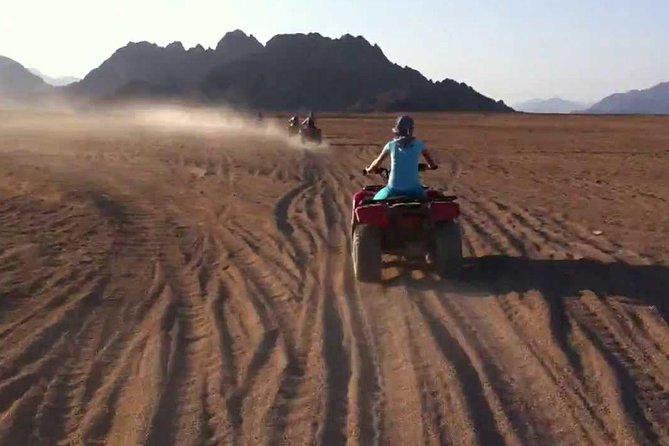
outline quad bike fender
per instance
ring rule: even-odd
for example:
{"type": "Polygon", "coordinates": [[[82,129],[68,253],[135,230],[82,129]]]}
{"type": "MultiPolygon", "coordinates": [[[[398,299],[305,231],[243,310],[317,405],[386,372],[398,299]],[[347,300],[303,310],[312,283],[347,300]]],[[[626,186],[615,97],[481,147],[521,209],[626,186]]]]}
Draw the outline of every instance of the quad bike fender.
{"type": "Polygon", "coordinates": [[[372,204],[355,208],[354,212],[355,218],[355,224],[362,224],[374,226],[384,229],[389,225],[389,221],[386,206],[379,204],[372,204]]]}
{"type": "Polygon", "coordinates": [[[430,217],[432,222],[434,223],[446,221],[450,221],[454,220],[460,216],[460,208],[458,203],[450,202],[433,202],[430,207],[430,217]]]}
{"type": "Polygon", "coordinates": [[[374,192],[366,191],[359,191],[354,194],[353,199],[353,209],[355,209],[359,207],[361,202],[366,199],[369,199],[374,197],[374,192]]]}

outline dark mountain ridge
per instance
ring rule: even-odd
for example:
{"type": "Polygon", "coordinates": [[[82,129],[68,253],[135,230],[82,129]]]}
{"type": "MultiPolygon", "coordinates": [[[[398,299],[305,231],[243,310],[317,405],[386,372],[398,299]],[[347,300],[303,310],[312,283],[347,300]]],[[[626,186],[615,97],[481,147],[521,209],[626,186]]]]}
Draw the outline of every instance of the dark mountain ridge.
{"type": "Polygon", "coordinates": [[[310,109],[328,111],[452,110],[513,111],[501,101],[495,101],[480,94],[466,84],[447,79],[440,82],[432,82],[415,70],[395,64],[388,60],[378,45],[372,45],[363,38],[349,35],[334,39],[315,34],[277,35],[264,45],[239,30],[225,34],[214,50],[199,46],[186,50],[179,41],[163,47],[147,42],[131,43],[115,52],[110,58],[80,81],[66,88],[71,94],[99,99],[134,99],[138,98],[183,99],[207,102],[225,102],[236,106],[272,110],[310,109]]]}
{"type": "Polygon", "coordinates": [[[116,51],[112,56],[78,82],[67,88],[71,93],[98,98],[115,96],[119,90],[136,85],[152,85],[160,91],[168,87],[177,92],[192,84],[196,83],[215,67],[262,49],[262,45],[252,36],[247,36],[239,30],[227,34],[221,39],[215,49],[205,49],[200,45],[186,50],[181,42],[174,42],[164,47],[146,41],[132,42],[116,51]]]}

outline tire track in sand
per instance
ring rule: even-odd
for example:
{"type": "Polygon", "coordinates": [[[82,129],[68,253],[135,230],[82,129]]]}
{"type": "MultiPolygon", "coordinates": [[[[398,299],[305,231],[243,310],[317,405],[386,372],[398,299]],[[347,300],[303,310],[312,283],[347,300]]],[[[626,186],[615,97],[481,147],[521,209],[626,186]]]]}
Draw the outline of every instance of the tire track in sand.
{"type": "MultiPolygon", "coordinates": [[[[666,410],[664,406],[666,398],[666,391],[661,386],[657,387],[657,380],[653,378],[653,375],[651,375],[650,381],[646,387],[650,389],[647,393],[656,395],[651,401],[654,402],[654,408],[651,404],[650,413],[662,413],[666,410]]],[[[632,425],[640,423],[636,419],[640,410],[630,398],[625,398],[624,404],[629,415],[633,421],[629,424],[632,425]]],[[[591,399],[587,399],[588,395],[584,395],[580,383],[576,383],[576,385],[572,384],[571,388],[579,393],[579,397],[583,404],[591,399]]],[[[581,329],[587,333],[590,331],[593,326],[598,326],[590,321],[587,323],[583,323],[583,318],[580,318],[581,322],[575,329],[581,329]]],[[[575,303],[580,303],[583,299],[576,299],[564,309],[570,314],[570,318],[574,317],[578,313],[574,313],[575,303]]],[[[631,367],[630,364],[626,364],[626,366],[621,368],[624,370],[644,370],[643,374],[647,376],[648,372],[648,368],[645,364],[643,367],[631,367]]],[[[511,314],[511,309],[502,300],[502,306],[506,308],[505,312],[509,315],[510,320],[514,320],[514,316],[518,314],[518,310],[514,310],[511,314]]],[[[643,428],[643,419],[640,424],[645,432],[642,436],[653,439],[651,440],[656,442],[657,436],[653,437],[654,434],[647,429],[643,428]]],[[[545,352],[534,353],[538,359],[543,358],[549,358],[553,356],[545,352]]],[[[614,351],[619,351],[619,348],[615,348],[615,345],[607,345],[606,349],[599,349],[607,352],[614,351]]],[[[655,424],[661,426],[666,424],[665,420],[656,418],[655,424]]],[[[532,230],[527,228],[528,224],[522,225],[520,226],[526,228],[522,231],[526,234],[530,233],[532,230]]],[[[596,408],[588,407],[588,410],[594,417],[596,408]]],[[[591,245],[587,248],[591,252],[599,248],[591,245]]],[[[559,285],[545,288],[560,289],[559,285]]],[[[626,330],[619,329],[614,332],[617,333],[622,333],[626,330]]],[[[601,428],[606,422],[604,419],[599,424],[601,428]]],[[[556,295],[552,299],[562,299],[560,296],[556,295]]],[[[624,376],[622,382],[630,382],[624,376]]],[[[549,240],[545,239],[541,241],[551,244],[549,240]]],[[[607,253],[601,252],[600,256],[607,256],[607,253]]],[[[607,336],[600,336],[600,339],[607,339],[607,336]]],[[[507,206],[501,206],[500,209],[507,209],[507,206]]],[[[613,307],[608,306],[602,309],[609,309],[613,307]]],[[[568,237],[561,236],[562,241],[568,237]]],[[[642,351],[644,350],[634,349],[632,351],[642,351]]],[[[536,234],[533,239],[538,239],[536,234]]],[[[566,377],[570,377],[572,375],[567,374],[566,377]]],[[[541,233],[538,236],[541,240],[541,233]]],[[[644,362],[648,365],[648,360],[644,362]]],[[[593,279],[592,283],[596,283],[593,279]]],[[[503,300],[506,297],[502,297],[503,300]]],[[[592,336],[590,336],[592,342],[592,336]]],[[[560,246],[557,247],[559,250],[560,246]]],[[[560,377],[555,377],[559,379],[560,377]]]]}

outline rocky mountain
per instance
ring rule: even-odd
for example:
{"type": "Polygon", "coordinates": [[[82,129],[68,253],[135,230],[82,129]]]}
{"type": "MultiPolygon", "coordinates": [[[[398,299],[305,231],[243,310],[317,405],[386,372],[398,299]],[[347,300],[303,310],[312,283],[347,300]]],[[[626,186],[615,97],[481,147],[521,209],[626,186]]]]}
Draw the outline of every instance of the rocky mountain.
{"type": "Polygon", "coordinates": [[[186,51],[181,42],[174,42],[165,47],[147,42],[130,43],[117,51],[99,67],[93,70],[79,82],[69,87],[70,91],[76,94],[97,98],[113,97],[118,93],[127,94],[128,91],[135,91],[137,86],[142,86],[149,90],[170,91],[178,93],[197,83],[216,67],[261,50],[263,46],[252,36],[248,36],[239,30],[225,35],[214,49],[204,49],[200,44],[186,51]]]}
{"type": "Polygon", "coordinates": [[[549,99],[535,99],[513,105],[513,108],[518,111],[530,113],[556,113],[558,114],[569,113],[587,108],[587,104],[566,100],[559,98],[551,98],[549,99]]]}
{"type": "Polygon", "coordinates": [[[49,91],[50,87],[39,77],[35,75],[18,62],[4,56],[0,56],[0,96],[17,98],[18,97],[30,96],[49,91]]]}
{"type": "Polygon", "coordinates": [[[669,82],[665,82],[644,90],[633,90],[626,93],[618,93],[607,97],[586,110],[587,113],[602,114],[669,114],[669,82]]]}
{"type": "Polygon", "coordinates": [[[65,86],[71,84],[80,80],[81,79],[71,76],[52,77],[44,74],[37,69],[33,68],[27,69],[32,73],[39,77],[46,83],[50,85],[58,87],[65,86]]]}
{"type": "Polygon", "coordinates": [[[281,110],[301,108],[334,111],[342,110],[357,111],[388,110],[472,110],[509,111],[508,107],[478,93],[468,86],[451,80],[434,83],[416,71],[407,67],[401,67],[389,61],[378,46],[369,44],[364,38],[347,35],[339,39],[326,38],[317,34],[278,35],[267,43],[263,50],[212,71],[200,86],[205,97],[224,100],[238,105],[281,110]]]}
{"type": "Polygon", "coordinates": [[[164,48],[147,42],[132,43],[116,51],[110,58],[79,82],[67,88],[71,93],[97,98],[180,98],[203,101],[227,102],[237,106],[274,110],[312,109],[322,111],[424,110],[456,110],[511,111],[504,103],[483,96],[467,85],[449,79],[439,82],[430,81],[413,69],[398,66],[387,59],[380,48],[367,42],[364,38],[347,35],[335,40],[316,34],[278,35],[263,46],[252,36],[236,31],[225,35],[214,49],[205,49],[200,46],[186,50],[178,41],[164,48]]]}

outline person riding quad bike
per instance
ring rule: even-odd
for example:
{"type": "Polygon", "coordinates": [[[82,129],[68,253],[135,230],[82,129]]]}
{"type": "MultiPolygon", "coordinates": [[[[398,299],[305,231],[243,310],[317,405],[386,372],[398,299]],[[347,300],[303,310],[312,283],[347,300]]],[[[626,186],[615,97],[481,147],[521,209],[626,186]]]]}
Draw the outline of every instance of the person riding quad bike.
{"type": "Polygon", "coordinates": [[[411,262],[422,261],[431,266],[434,272],[446,279],[457,279],[462,265],[462,241],[459,221],[460,209],[456,196],[444,194],[441,190],[422,186],[419,176],[420,171],[437,169],[437,165],[421,140],[413,137],[414,121],[410,116],[399,116],[393,129],[395,138],[386,144],[379,156],[363,171],[363,175],[378,174],[386,184],[366,185],[353,195],[351,222],[351,249],[354,278],[363,282],[378,282],[382,279],[383,255],[390,254],[411,262]],[[379,165],[390,156],[391,169],[384,168],[379,165]],[[427,162],[419,164],[421,153],[427,162]]]}
{"type": "Polygon", "coordinates": [[[307,118],[303,121],[299,132],[303,143],[311,142],[320,144],[322,141],[322,135],[321,130],[317,128],[313,112],[311,112],[307,118]]]}
{"type": "Polygon", "coordinates": [[[298,116],[292,116],[289,121],[289,124],[288,129],[289,135],[296,135],[298,134],[300,129],[300,125],[298,116]]]}
{"type": "Polygon", "coordinates": [[[310,113],[306,119],[302,122],[302,126],[308,128],[312,129],[316,128],[315,118],[313,112],[310,112],[310,113]]]}
{"type": "Polygon", "coordinates": [[[385,145],[379,156],[365,169],[367,173],[375,172],[379,165],[390,155],[391,166],[388,184],[375,194],[374,200],[384,200],[397,196],[404,196],[420,198],[425,197],[425,191],[420,181],[418,164],[421,154],[425,158],[429,169],[434,170],[439,168],[425,147],[424,143],[413,136],[414,126],[414,121],[412,117],[405,115],[397,118],[393,131],[395,137],[385,145]]]}

